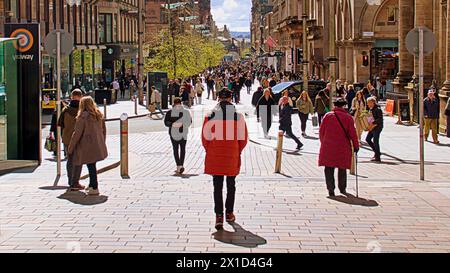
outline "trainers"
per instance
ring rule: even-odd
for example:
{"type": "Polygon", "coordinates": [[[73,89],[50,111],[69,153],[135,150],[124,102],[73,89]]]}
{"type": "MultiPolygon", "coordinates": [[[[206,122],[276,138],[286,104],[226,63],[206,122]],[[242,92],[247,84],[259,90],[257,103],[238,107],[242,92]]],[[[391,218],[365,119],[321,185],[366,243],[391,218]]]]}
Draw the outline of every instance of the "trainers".
{"type": "Polygon", "coordinates": [[[216,215],[216,222],[215,226],[216,230],[223,230],[223,215],[216,215]]]}
{"type": "Polygon", "coordinates": [[[233,214],[235,213],[226,213],[226,221],[229,223],[234,223],[236,219],[235,215],[233,214]]]}
{"type": "Polygon", "coordinates": [[[296,150],[301,150],[304,145],[302,144],[301,144],[297,146],[296,150]]]}
{"type": "Polygon", "coordinates": [[[98,196],[100,194],[98,189],[89,188],[89,190],[87,192],[88,195],[94,196],[98,196]]]}

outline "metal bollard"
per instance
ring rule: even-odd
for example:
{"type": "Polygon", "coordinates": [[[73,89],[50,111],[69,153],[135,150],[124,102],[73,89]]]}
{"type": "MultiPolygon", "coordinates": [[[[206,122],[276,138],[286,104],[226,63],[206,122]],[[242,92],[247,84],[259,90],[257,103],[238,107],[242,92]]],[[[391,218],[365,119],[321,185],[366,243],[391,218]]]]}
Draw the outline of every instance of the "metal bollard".
{"type": "Polygon", "coordinates": [[[276,157],[275,172],[276,173],[281,173],[281,167],[283,148],[283,144],[284,132],[282,131],[281,130],[278,134],[278,141],[276,157]]]}
{"type": "Polygon", "coordinates": [[[121,152],[120,159],[121,177],[124,179],[129,179],[128,164],[128,115],[125,113],[121,115],[120,120],[120,138],[121,152]]]}
{"type": "Polygon", "coordinates": [[[136,94],[134,97],[134,108],[135,114],[137,117],[138,113],[138,109],[137,104],[138,106],[138,100],[136,94]]]}
{"type": "Polygon", "coordinates": [[[107,117],[107,102],[106,97],[103,101],[104,111],[104,118],[106,121],[107,117]]]}

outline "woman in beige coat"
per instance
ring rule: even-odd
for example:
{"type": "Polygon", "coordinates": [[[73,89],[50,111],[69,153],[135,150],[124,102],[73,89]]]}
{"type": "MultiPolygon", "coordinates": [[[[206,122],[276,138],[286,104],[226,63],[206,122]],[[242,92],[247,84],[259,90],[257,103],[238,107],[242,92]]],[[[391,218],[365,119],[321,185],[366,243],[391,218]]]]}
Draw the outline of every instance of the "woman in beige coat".
{"type": "Polygon", "coordinates": [[[82,167],[86,163],[89,171],[90,183],[86,191],[88,195],[99,195],[97,175],[96,163],[105,159],[108,155],[105,139],[106,139],[106,132],[105,121],[103,115],[98,109],[95,103],[91,97],[83,97],[80,102],[79,111],[76,120],[75,128],[68,151],[69,155],[73,155],[73,163],[75,167],[73,173],[73,178],[74,184],[78,184],[80,178],[82,167]]]}
{"type": "Polygon", "coordinates": [[[352,102],[351,111],[354,117],[357,135],[359,141],[361,144],[361,136],[364,130],[363,125],[363,118],[365,118],[361,115],[367,110],[367,103],[365,99],[363,91],[358,91],[355,98],[354,98],[352,102]]]}

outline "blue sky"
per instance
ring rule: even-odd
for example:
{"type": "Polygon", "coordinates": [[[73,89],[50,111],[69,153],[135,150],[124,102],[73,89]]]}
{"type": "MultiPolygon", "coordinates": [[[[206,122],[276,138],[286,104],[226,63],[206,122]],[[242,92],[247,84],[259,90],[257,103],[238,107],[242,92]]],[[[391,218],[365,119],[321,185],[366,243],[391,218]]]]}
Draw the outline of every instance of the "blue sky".
{"type": "Polygon", "coordinates": [[[250,28],[251,7],[252,5],[251,0],[211,0],[211,7],[213,16],[216,23],[219,28],[226,24],[232,31],[236,31],[249,32],[250,28]]]}

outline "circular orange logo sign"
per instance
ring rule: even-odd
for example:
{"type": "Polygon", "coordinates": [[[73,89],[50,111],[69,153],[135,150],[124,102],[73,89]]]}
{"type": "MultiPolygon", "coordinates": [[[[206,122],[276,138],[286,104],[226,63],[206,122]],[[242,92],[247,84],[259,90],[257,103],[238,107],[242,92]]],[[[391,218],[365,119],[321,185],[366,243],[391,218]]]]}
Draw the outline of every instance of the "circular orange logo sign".
{"type": "Polygon", "coordinates": [[[34,43],[34,39],[32,34],[31,33],[31,32],[26,29],[21,28],[16,30],[9,36],[12,38],[18,38],[18,39],[14,44],[15,48],[20,52],[22,53],[26,52],[31,49],[34,43]]]}

